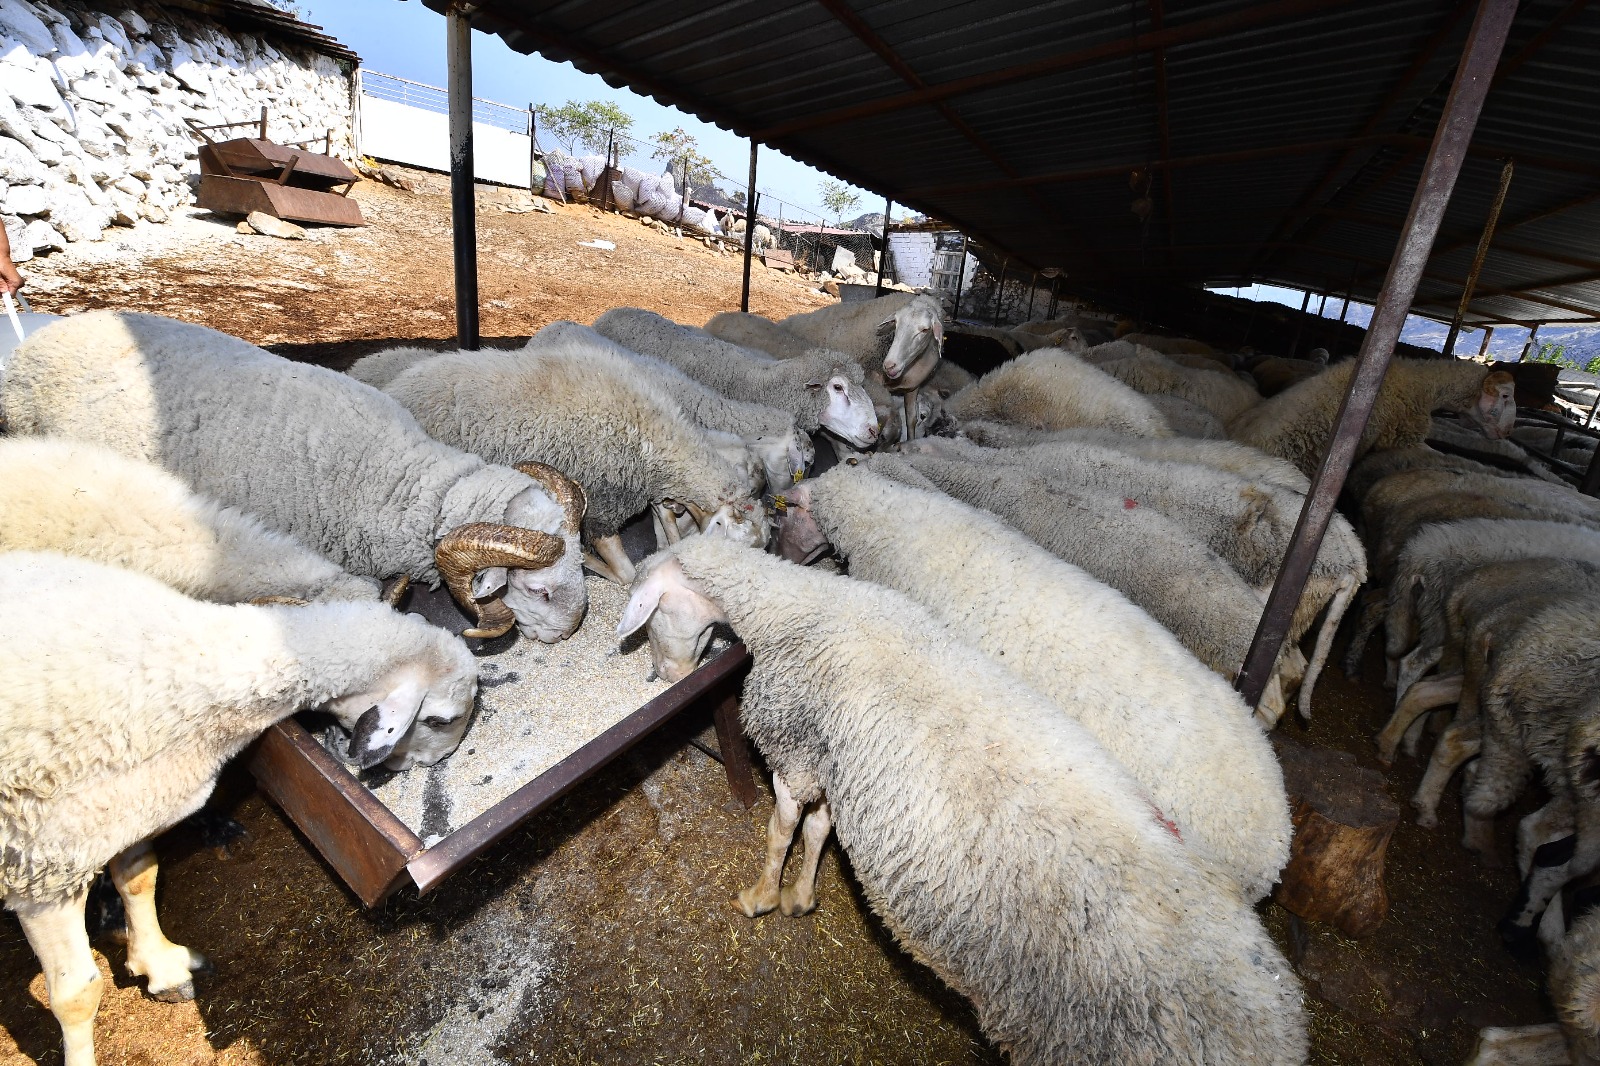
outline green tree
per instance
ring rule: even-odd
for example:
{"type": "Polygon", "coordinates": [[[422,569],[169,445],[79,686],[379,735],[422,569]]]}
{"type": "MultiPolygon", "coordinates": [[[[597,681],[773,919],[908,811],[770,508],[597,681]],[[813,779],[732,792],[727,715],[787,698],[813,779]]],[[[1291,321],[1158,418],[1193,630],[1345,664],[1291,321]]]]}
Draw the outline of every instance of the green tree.
{"type": "Polygon", "coordinates": [[[540,106],[537,111],[541,125],[560,141],[571,152],[578,154],[586,150],[593,153],[603,153],[608,143],[608,134],[613,131],[619,135],[626,134],[633,124],[633,118],[614,103],[597,100],[583,102],[569,100],[560,107],[540,106]]]}
{"type": "Polygon", "coordinates": [[[836,223],[842,223],[844,215],[858,207],[860,203],[860,196],[841,183],[830,179],[824,179],[819,186],[819,193],[823,206],[835,216],[836,223]]]}
{"type": "Polygon", "coordinates": [[[663,160],[670,166],[675,177],[681,180],[685,161],[688,165],[688,181],[691,187],[710,186],[718,176],[711,159],[701,151],[696,137],[680,127],[673,130],[657,134],[651,141],[655,146],[651,158],[663,160]]]}

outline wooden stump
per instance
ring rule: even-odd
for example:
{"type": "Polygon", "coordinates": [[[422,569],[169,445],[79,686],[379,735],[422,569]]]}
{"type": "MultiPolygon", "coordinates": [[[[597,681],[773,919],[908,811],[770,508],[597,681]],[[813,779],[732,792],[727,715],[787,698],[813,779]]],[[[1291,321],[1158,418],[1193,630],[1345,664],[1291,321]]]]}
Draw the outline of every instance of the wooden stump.
{"type": "Polygon", "coordinates": [[[1390,902],[1384,884],[1385,854],[1400,816],[1399,805],[1387,795],[1385,779],[1375,771],[1359,767],[1351,754],[1307,747],[1281,736],[1273,738],[1283,767],[1294,829],[1290,859],[1273,894],[1275,901],[1296,916],[1329,924],[1353,939],[1374,934],[1387,916],[1390,902]]]}

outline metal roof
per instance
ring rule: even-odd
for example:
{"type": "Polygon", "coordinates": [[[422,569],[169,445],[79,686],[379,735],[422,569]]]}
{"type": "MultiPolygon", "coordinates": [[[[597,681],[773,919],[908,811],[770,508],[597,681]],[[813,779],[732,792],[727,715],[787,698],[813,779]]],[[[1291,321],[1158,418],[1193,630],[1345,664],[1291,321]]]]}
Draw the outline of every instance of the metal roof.
{"type": "MultiPolygon", "coordinates": [[[[164,0],[165,7],[207,16],[230,28],[278,37],[355,66],[359,65],[360,58],[354,51],[322,31],[323,27],[303,21],[292,14],[273,7],[261,0],[164,0]]],[[[106,4],[107,9],[124,6],[106,4]]]]}
{"type": "MultiPolygon", "coordinates": [[[[473,26],[683,109],[954,225],[1027,267],[1061,266],[1071,279],[1129,292],[1178,283],[1262,280],[1374,299],[1402,224],[1476,4],[1470,0],[1134,0],[1116,4],[1079,0],[729,0],[690,6],[678,0],[476,0],[473,26]],[[1150,201],[1146,222],[1132,208],[1142,195],[1150,201]]],[[[1592,76],[1592,57],[1600,52],[1600,14],[1583,0],[1523,0],[1417,302],[1418,312],[1451,315],[1507,155],[1517,167],[1468,322],[1537,321],[1600,317],[1600,181],[1600,80],[1592,76]]],[[[450,0],[423,0],[443,12],[450,0]]]]}

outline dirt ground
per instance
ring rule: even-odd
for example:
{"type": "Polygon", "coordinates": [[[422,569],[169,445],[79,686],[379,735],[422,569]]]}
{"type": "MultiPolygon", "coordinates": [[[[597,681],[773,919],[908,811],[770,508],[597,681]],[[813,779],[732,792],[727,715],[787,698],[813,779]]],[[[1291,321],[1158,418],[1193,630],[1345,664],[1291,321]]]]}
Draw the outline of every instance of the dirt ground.
{"type": "MultiPolygon", "coordinates": [[[[721,768],[689,741],[711,742],[707,715],[691,715],[647,741],[425,898],[405,893],[368,913],[242,773],[229,773],[212,805],[244,826],[244,837],[213,847],[190,825],[162,839],[162,918],[171,938],[209,954],[216,972],[199,977],[196,1003],[152,1002],[120,970],[123,950],[109,937],[96,942],[108,983],[96,1030],[105,1066],[255,1064],[997,1063],[967,1004],[899,950],[868,909],[836,846],[826,853],[814,915],[745,920],[731,902],[757,870],[770,794],[748,812],[730,798],[721,768]]],[[[447,206],[436,178],[433,191],[414,195],[368,184],[356,191],[372,224],[363,231],[316,231],[306,243],[234,235],[231,225],[200,219],[130,232],[64,260],[27,264],[36,310],[130,307],[204,322],[291,355],[339,366],[396,339],[442,341],[453,332],[447,206]]],[[[1538,967],[1515,962],[1499,944],[1493,925],[1516,891],[1513,874],[1476,863],[1459,845],[1459,798],[1452,788],[1432,832],[1403,819],[1388,855],[1392,915],[1374,937],[1356,943],[1315,924],[1294,936],[1284,912],[1269,903],[1262,914],[1306,981],[1316,1064],[1450,1065],[1464,1061],[1479,1026],[1549,1020],[1538,967]]],[[[610,306],[635,303],[691,323],[738,305],[739,261],[578,206],[551,215],[484,213],[479,223],[485,337],[521,337],[560,317],[586,322],[610,306]],[[617,243],[614,254],[577,247],[594,236],[617,243]]],[[[44,1005],[43,980],[18,925],[0,918],[0,1065],[60,1062],[58,1030],[44,1005]]],[[[1325,674],[1310,727],[1286,719],[1280,728],[1309,743],[1342,749],[1375,768],[1371,738],[1388,715],[1389,693],[1325,674]]],[[[797,279],[755,268],[752,308],[777,316],[826,302],[797,279]]],[[[1419,762],[1402,757],[1386,777],[1402,807],[1422,774],[1419,762]]]]}

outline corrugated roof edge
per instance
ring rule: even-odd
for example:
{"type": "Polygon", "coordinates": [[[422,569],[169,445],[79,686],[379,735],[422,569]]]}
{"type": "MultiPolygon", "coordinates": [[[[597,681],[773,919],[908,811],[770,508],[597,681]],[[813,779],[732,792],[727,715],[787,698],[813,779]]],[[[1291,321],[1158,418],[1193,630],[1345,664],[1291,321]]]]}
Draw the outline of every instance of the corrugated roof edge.
{"type": "Polygon", "coordinates": [[[261,32],[285,38],[319,53],[356,65],[360,65],[360,57],[355,51],[322,31],[322,27],[305,22],[281,10],[248,0],[164,0],[165,7],[211,17],[228,28],[261,32]]]}

